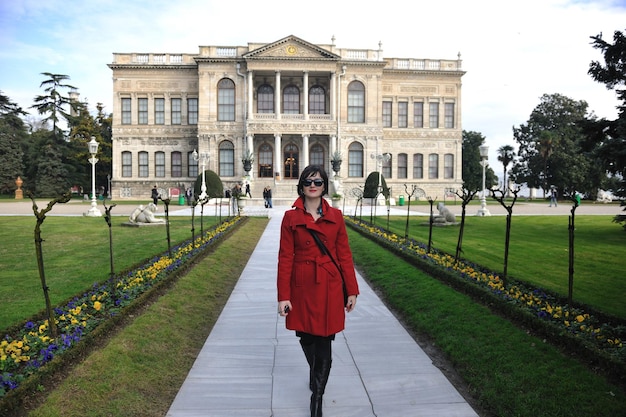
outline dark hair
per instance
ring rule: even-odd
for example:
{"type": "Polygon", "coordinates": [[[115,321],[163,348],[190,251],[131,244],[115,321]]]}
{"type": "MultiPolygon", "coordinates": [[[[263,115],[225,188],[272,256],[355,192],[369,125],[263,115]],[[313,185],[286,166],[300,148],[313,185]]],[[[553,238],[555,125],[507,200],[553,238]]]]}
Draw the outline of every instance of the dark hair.
{"type": "Polygon", "coordinates": [[[298,183],[297,188],[298,195],[302,196],[304,195],[303,186],[303,181],[313,175],[319,173],[322,178],[324,182],[324,190],[322,196],[328,194],[328,188],[329,190],[328,181],[328,176],[323,167],[316,165],[310,165],[305,167],[301,173],[298,183]]]}

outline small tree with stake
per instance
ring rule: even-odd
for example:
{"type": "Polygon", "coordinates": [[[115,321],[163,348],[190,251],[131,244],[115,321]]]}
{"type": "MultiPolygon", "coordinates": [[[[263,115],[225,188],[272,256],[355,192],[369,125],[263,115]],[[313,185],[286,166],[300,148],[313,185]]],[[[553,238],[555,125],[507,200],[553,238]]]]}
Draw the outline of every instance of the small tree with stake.
{"type": "Polygon", "coordinates": [[[508,257],[510,242],[510,233],[512,214],[512,210],[515,203],[518,197],[519,190],[521,189],[517,188],[511,191],[514,197],[510,205],[508,207],[505,202],[506,193],[501,190],[491,190],[493,198],[497,200],[507,211],[506,224],[505,247],[504,262],[503,281],[503,285],[506,286],[507,279],[508,261],[508,257]]]}
{"type": "Polygon", "coordinates": [[[115,275],[114,270],[113,245],[112,234],[111,210],[117,205],[113,204],[107,208],[106,201],[107,200],[103,200],[103,205],[105,208],[105,214],[104,218],[108,226],[109,232],[109,239],[110,271],[110,276],[109,280],[111,288],[112,296],[113,300],[116,300],[116,286],[114,278],[115,275]]]}
{"type": "Polygon", "coordinates": [[[46,214],[51,210],[56,203],[65,203],[69,201],[71,197],[70,192],[49,202],[46,208],[39,211],[33,195],[33,194],[27,191],[27,195],[31,200],[33,204],[32,208],[37,220],[34,232],[35,247],[40,278],[45,300],[46,310],[52,339],[58,337],[58,330],[54,318],[54,314],[50,300],[49,293],[49,288],[46,282],[43,256],[42,245],[43,240],[41,237],[41,226],[46,218],[46,214]]]}
{"type": "Polygon", "coordinates": [[[455,257],[455,265],[459,260],[460,254],[462,251],[462,242],[464,230],[464,226],[466,214],[466,207],[473,198],[478,191],[479,190],[470,191],[463,187],[461,195],[457,190],[455,193],[459,198],[460,196],[462,203],[462,210],[461,221],[458,240],[456,248],[455,257]]]}

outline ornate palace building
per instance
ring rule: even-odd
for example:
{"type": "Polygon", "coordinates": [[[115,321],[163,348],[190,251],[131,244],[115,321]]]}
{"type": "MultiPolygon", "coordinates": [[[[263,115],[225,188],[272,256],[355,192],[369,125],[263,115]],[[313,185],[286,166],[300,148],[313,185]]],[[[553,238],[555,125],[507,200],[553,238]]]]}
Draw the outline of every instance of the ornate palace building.
{"type": "Polygon", "coordinates": [[[115,53],[110,67],[113,74],[113,169],[111,187],[115,199],[148,199],[155,184],[163,194],[193,184],[203,167],[218,174],[227,189],[246,178],[251,184],[253,197],[261,204],[263,187],[272,187],[275,204],[291,204],[296,196],[296,185],[301,169],[310,164],[323,165],[334,181],[330,194],[336,191],[351,199],[351,190],[363,186],[368,175],[375,171],[381,172],[394,197],[405,193],[405,185],[422,188],[429,197],[443,199],[445,189],[461,187],[462,134],[461,115],[461,60],[385,58],[382,50],[344,49],[335,46],[312,44],[293,35],[270,43],[250,43],[246,46],[200,46],[197,54],[175,53],[115,53]],[[247,154],[252,156],[252,163],[243,168],[247,154]],[[342,162],[339,167],[331,162],[337,156],[342,162]]]}

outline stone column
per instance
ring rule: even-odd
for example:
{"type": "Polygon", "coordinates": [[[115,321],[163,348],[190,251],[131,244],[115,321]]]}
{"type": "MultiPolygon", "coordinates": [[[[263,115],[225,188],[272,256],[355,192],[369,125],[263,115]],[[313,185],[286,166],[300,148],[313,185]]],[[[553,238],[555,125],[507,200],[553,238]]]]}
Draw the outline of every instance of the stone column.
{"type": "Polygon", "coordinates": [[[337,100],[336,95],[337,87],[336,83],[337,78],[335,72],[331,72],[330,89],[330,113],[332,120],[338,120],[338,115],[336,115],[336,102],[337,100]]]}
{"type": "Polygon", "coordinates": [[[275,179],[282,178],[282,154],[281,135],[277,133],[276,135],[275,133],[275,159],[274,163],[275,163],[274,169],[275,179]],[[276,173],[278,173],[278,178],[276,177],[276,173]]]}
{"type": "Polygon", "coordinates": [[[309,118],[309,104],[308,100],[309,96],[309,88],[308,83],[309,79],[308,76],[309,72],[305,70],[304,72],[303,70],[303,88],[304,92],[303,96],[304,102],[303,110],[304,114],[304,120],[308,120],[309,118]]]}
{"type": "Polygon", "coordinates": [[[302,137],[303,143],[302,148],[302,162],[301,167],[303,168],[309,165],[309,135],[307,134],[303,134],[302,137]]]}
{"type": "Polygon", "coordinates": [[[275,73],[275,86],[276,84],[275,91],[275,110],[276,120],[282,119],[281,118],[281,73],[278,69],[275,73]]]}
{"type": "Polygon", "coordinates": [[[253,105],[253,93],[254,89],[253,82],[253,71],[248,71],[247,76],[248,81],[247,84],[247,89],[248,99],[247,103],[248,109],[248,119],[252,120],[253,118],[254,120],[253,105]]]}

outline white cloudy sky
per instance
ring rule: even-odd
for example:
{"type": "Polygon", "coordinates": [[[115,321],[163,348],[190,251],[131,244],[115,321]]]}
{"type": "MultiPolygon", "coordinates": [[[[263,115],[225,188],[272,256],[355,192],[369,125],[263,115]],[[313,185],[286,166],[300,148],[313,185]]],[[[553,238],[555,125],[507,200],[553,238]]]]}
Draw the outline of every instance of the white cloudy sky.
{"type": "Polygon", "coordinates": [[[65,74],[92,108],[99,102],[105,104],[105,111],[112,111],[112,91],[111,72],[107,66],[114,52],[150,52],[197,53],[199,45],[235,46],[255,42],[272,42],[292,34],[312,43],[330,43],[334,34],[337,47],[377,49],[381,41],[385,57],[455,59],[460,51],[463,62],[462,125],[464,130],[480,132],[486,137],[493,169],[497,171],[495,149],[505,144],[514,145],[511,128],[526,122],[542,94],[558,93],[576,100],[585,100],[597,116],[612,119],[617,117],[615,93],[589,78],[587,71],[591,60],[601,60],[600,52],[590,46],[590,36],[601,33],[612,43],[614,31],[626,31],[626,0],[474,0],[420,1],[392,0],[376,3],[348,0],[286,1],[148,0],[0,0],[0,91],[25,109],[31,106],[36,95],[41,94],[42,72],[65,74]]]}

